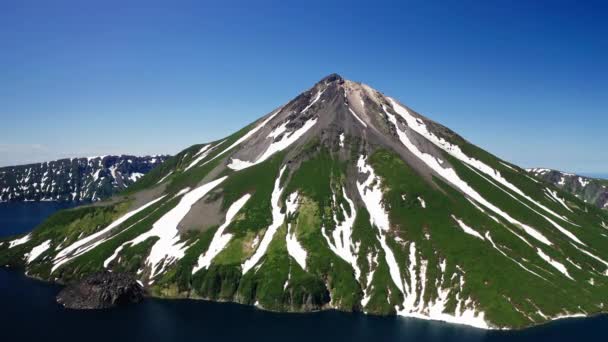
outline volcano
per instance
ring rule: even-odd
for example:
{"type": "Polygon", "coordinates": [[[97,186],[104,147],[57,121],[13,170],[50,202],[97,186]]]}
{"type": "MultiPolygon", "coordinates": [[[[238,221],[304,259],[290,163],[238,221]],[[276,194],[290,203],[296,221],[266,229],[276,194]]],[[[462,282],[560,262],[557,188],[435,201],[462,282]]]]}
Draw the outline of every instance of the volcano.
{"type": "Polygon", "coordinates": [[[99,204],[58,212],[28,235],[8,238],[0,244],[0,263],[25,269],[28,275],[65,284],[105,269],[134,274],[153,297],[194,298],[242,303],[269,310],[296,312],[330,309],[437,320],[486,328],[521,328],[565,317],[603,313],[608,299],[608,213],[532,176],[525,170],[478,148],[451,130],[366,85],[331,74],[289,102],[225,139],[190,147],[161,164],[121,194],[99,204]]]}

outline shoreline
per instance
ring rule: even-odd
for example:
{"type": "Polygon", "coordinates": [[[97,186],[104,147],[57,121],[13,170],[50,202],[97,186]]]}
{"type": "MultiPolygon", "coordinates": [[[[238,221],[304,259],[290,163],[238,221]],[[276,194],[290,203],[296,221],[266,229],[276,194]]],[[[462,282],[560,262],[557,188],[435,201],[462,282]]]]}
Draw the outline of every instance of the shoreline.
{"type": "MultiPolygon", "coordinates": [[[[439,323],[447,326],[474,329],[478,331],[514,333],[523,332],[530,329],[541,328],[550,324],[562,321],[566,321],[579,320],[603,316],[608,316],[608,312],[602,312],[590,314],[569,314],[556,317],[543,322],[537,323],[522,327],[495,327],[488,321],[488,327],[481,327],[464,323],[453,322],[437,319],[415,316],[400,315],[399,313],[388,315],[371,314],[361,311],[346,311],[331,307],[324,307],[318,310],[298,311],[279,311],[265,308],[256,303],[252,305],[230,300],[215,300],[203,297],[187,296],[158,296],[152,295],[144,286],[144,300],[150,299],[164,301],[185,301],[224,304],[231,304],[246,307],[253,308],[260,311],[278,314],[293,315],[304,315],[331,311],[348,314],[379,318],[398,318],[439,323]]],[[[3,264],[0,268],[8,272],[17,274],[36,282],[49,286],[65,287],[67,284],[55,281],[51,281],[30,275],[18,268],[3,264]]]]}

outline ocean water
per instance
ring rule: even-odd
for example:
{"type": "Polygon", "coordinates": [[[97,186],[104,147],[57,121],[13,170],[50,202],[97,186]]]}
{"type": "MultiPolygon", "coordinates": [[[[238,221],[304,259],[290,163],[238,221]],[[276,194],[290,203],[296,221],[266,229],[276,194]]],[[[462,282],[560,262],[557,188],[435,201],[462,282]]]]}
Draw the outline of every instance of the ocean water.
{"type": "Polygon", "coordinates": [[[584,173],[583,175],[594,178],[607,179],[608,179],[608,173],[584,173]]]}
{"type": "Polygon", "coordinates": [[[20,234],[31,230],[49,216],[59,210],[73,207],[77,204],[69,202],[16,202],[12,203],[0,203],[0,236],[8,236],[16,234],[20,234]]]}
{"type": "MultiPolygon", "coordinates": [[[[110,310],[94,311],[75,311],[63,309],[53,299],[61,287],[28,278],[17,271],[0,268],[0,340],[5,341],[146,341],[305,341],[309,342],[332,341],[448,341],[524,341],[573,341],[577,340],[604,341],[608,330],[608,316],[560,320],[541,326],[520,331],[487,331],[445,323],[398,317],[378,317],[332,311],[304,314],[290,314],[266,312],[252,307],[228,303],[216,303],[203,301],[146,299],[143,303],[110,310]]],[[[50,203],[30,203],[18,205],[0,204],[0,235],[10,235],[31,229],[56,210],[69,206],[50,203]]]]}

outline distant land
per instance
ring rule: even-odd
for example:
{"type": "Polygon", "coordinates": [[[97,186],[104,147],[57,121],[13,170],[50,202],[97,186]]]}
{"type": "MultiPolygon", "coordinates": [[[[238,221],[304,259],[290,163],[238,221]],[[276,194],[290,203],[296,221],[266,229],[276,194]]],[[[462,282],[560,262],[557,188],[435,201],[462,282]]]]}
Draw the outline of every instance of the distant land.
{"type": "Polygon", "coordinates": [[[544,168],[532,168],[526,170],[540,180],[546,181],[559,188],[572,194],[587,203],[591,203],[601,209],[608,210],[608,179],[599,177],[590,177],[582,175],[544,168]]]}
{"type": "Polygon", "coordinates": [[[141,177],[165,161],[170,156],[162,155],[149,156],[113,155],[83,158],[71,158],[25,165],[4,167],[0,168],[0,202],[39,201],[79,202],[103,200],[125,189],[136,182],[141,177]]]}

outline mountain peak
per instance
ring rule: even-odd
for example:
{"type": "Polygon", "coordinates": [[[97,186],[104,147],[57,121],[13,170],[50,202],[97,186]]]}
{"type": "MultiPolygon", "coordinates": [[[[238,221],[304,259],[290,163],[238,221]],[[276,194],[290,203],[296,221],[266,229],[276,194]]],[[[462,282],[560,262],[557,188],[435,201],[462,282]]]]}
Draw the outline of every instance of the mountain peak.
{"type": "Polygon", "coordinates": [[[338,74],[336,73],[332,73],[321,79],[318,83],[325,84],[331,83],[334,82],[342,83],[344,80],[344,78],[338,74]]]}

